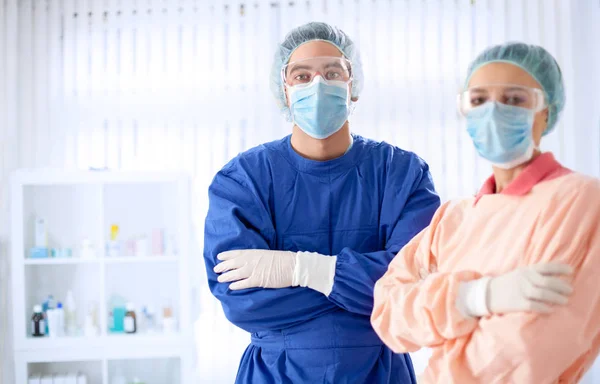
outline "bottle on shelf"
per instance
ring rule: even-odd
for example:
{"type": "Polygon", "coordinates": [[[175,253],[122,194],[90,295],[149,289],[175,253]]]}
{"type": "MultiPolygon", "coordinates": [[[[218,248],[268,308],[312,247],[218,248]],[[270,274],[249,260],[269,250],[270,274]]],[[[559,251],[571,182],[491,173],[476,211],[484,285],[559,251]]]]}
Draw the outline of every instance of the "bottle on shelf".
{"type": "Polygon", "coordinates": [[[156,320],[155,322],[156,316],[153,307],[149,305],[148,305],[143,308],[142,313],[143,324],[143,328],[141,327],[144,332],[152,333],[156,331],[156,320]]]}
{"type": "Polygon", "coordinates": [[[54,338],[59,336],[59,328],[58,321],[59,323],[58,314],[58,310],[55,308],[49,308],[46,313],[47,317],[48,332],[48,336],[54,338]]]}
{"type": "Polygon", "coordinates": [[[165,254],[168,256],[177,256],[178,254],[177,238],[176,234],[169,234],[165,239],[166,244],[165,245],[165,254]]]}
{"type": "Polygon", "coordinates": [[[135,251],[134,256],[139,257],[143,257],[147,256],[149,252],[148,249],[148,238],[144,235],[138,237],[135,242],[135,251]]]}
{"type": "Polygon", "coordinates": [[[64,336],[65,334],[65,312],[63,306],[64,305],[60,302],[57,303],[57,308],[55,309],[56,313],[57,327],[57,336],[64,336]]]}
{"type": "Polygon", "coordinates": [[[35,217],[35,227],[34,244],[36,248],[47,248],[48,246],[47,225],[45,219],[40,217],[35,217]]]}
{"type": "Polygon", "coordinates": [[[174,333],[176,330],[176,324],[175,319],[173,315],[173,310],[171,306],[172,305],[167,305],[163,307],[163,332],[166,333],[174,333]]]}
{"type": "Polygon", "coordinates": [[[96,258],[96,252],[94,246],[90,240],[91,239],[85,238],[84,238],[81,245],[80,250],[80,257],[84,259],[92,259],[96,258]]]}
{"type": "Polygon", "coordinates": [[[124,319],[126,312],[126,303],[124,299],[120,296],[113,294],[110,299],[109,306],[108,305],[109,313],[109,320],[108,324],[110,333],[124,333],[124,319]]]}
{"type": "Polygon", "coordinates": [[[153,256],[163,256],[165,249],[165,239],[164,233],[166,232],[162,229],[153,229],[151,234],[152,252],[151,252],[153,256]]]}
{"type": "Polygon", "coordinates": [[[110,235],[109,240],[107,244],[107,248],[106,252],[107,256],[112,257],[120,257],[120,244],[118,240],[119,230],[119,225],[113,224],[110,228],[110,235]]]}
{"type": "Polygon", "coordinates": [[[88,312],[86,315],[84,325],[84,335],[87,337],[94,337],[98,335],[99,331],[97,320],[97,314],[96,303],[90,303],[88,308],[88,312]]]}
{"type": "Polygon", "coordinates": [[[45,331],[46,329],[44,317],[41,305],[35,305],[33,309],[34,313],[32,317],[32,337],[41,337],[45,336],[46,332],[45,331]]]}
{"type": "Polygon", "coordinates": [[[134,307],[132,303],[127,303],[126,306],[126,312],[124,320],[124,329],[125,333],[132,334],[136,333],[137,331],[137,321],[134,307]]]}
{"type": "Polygon", "coordinates": [[[64,324],[67,336],[75,336],[77,332],[77,326],[76,305],[73,293],[70,289],[67,293],[66,302],[66,306],[64,310],[64,324]]]}
{"type": "Polygon", "coordinates": [[[45,219],[40,217],[36,217],[34,221],[34,247],[31,248],[29,254],[29,258],[37,259],[41,258],[45,258],[49,257],[48,243],[47,236],[47,225],[45,219]]]}
{"type": "Polygon", "coordinates": [[[48,335],[49,333],[48,314],[48,310],[54,309],[55,305],[54,299],[52,295],[49,295],[46,300],[42,303],[42,308],[44,316],[45,324],[45,334],[48,335]]]}

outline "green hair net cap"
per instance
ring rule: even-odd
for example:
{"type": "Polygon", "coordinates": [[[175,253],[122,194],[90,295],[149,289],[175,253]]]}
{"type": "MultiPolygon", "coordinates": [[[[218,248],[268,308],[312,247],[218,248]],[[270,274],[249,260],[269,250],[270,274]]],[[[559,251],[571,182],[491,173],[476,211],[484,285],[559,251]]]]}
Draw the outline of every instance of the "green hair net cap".
{"type": "Polygon", "coordinates": [[[523,69],[529,74],[541,85],[545,95],[549,111],[547,128],[543,135],[549,134],[555,127],[558,117],[564,108],[565,102],[565,90],[562,73],[557,62],[551,54],[542,47],[523,43],[512,42],[491,47],[482,52],[470,65],[468,71],[465,86],[467,86],[470,79],[475,72],[484,65],[495,62],[503,62],[515,65],[523,69]]]}
{"type": "Polygon", "coordinates": [[[358,97],[362,89],[364,80],[363,76],[362,65],[359,52],[356,46],[352,41],[342,30],[328,24],[320,22],[311,22],[298,27],[289,32],[277,49],[275,55],[270,75],[270,87],[272,92],[276,99],[279,109],[291,121],[291,115],[286,100],[283,81],[281,75],[281,71],[284,65],[288,64],[290,58],[294,51],[300,46],[311,41],[323,41],[328,42],[338,48],[345,58],[349,60],[352,64],[352,71],[353,77],[351,94],[353,98],[358,97]]]}

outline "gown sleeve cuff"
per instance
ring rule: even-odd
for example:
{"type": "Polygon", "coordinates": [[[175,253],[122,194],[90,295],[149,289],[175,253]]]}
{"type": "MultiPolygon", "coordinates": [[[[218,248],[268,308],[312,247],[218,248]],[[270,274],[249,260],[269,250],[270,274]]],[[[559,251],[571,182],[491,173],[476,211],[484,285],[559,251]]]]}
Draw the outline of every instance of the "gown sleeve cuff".
{"type": "Polygon", "coordinates": [[[296,255],[296,264],[294,269],[293,286],[307,287],[317,291],[327,296],[332,292],[336,268],[337,256],[328,256],[312,252],[298,252],[296,255]]]}
{"type": "Polygon", "coordinates": [[[489,283],[491,279],[490,277],[484,277],[479,279],[461,283],[459,287],[459,291],[456,303],[458,309],[464,317],[478,317],[489,316],[490,314],[487,304],[486,296],[489,283]]]}

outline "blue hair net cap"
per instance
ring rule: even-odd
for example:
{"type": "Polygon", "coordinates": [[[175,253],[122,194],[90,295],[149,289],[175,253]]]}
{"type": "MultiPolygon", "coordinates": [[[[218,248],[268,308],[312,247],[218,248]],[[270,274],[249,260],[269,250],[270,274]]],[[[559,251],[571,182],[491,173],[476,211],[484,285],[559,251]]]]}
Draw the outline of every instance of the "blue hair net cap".
{"type": "Polygon", "coordinates": [[[528,73],[541,85],[545,95],[549,111],[547,128],[543,135],[549,134],[554,128],[560,113],[563,109],[565,104],[565,90],[562,73],[557,62],[551,54],[543,48],[539,46],[522,43],[513,42],[495,46],[489,48],[484,51],[473,61],[469,67],[465,87],[474,73],[474,72],[486,64],[494,62],[505,62],[518,66],[528,73]]]}
{"type": "Polygon", "coordinates": [[[352,71],[353,77],[351,94],[353,98],[359,96],[363,86],[363,74],[359,51],[348,35],[338,28],[322,22],[312,22],[298,27],[289,32],[277,49],[272,66],[270,77],[270,86],[278,104],[278,107],[288,120],[291,120],[289,108],[286,102],[283,80],[281,76],[281,71],[284,65],[288,64],[290,58],[294,51],[300,46],[311,41],[323,41],[328,42],[338,48],[345,58],[349,60],[352,64],[352,71]]]}

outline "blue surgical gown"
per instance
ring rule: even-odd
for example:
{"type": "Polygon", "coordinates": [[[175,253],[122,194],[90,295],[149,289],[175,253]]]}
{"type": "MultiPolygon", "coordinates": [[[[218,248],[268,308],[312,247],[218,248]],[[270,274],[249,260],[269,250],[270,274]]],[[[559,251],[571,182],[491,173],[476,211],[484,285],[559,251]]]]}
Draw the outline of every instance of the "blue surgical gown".
{"type": "Polygon", "coordinates": [[[262,145],[241,154],[228,163],[215,177],[209,189],[209,208],[205,225],[204,255],[210,289],[222,304],[226,317],[235,325],[251,333],[251,343],[242,358],[235,383],[416,383],[409,355],[395,354],[382,343],[370,325],[374,284],[385,272],[392,258],[415,235],[428,225],[439,203],[426,163],[414,154],[390,145],[354,136],[354,144],[344,156],[330,161],[314,161],[303,158],[294,151],[289,137],[262,145]],[[262,249],[317,252],[324,255],[337,255],[337,261],[333,288],[329,297],[308,288],[228,290],[229,283],[219,283],[213,270],[219,253],[234,249],[262,249]]]}

